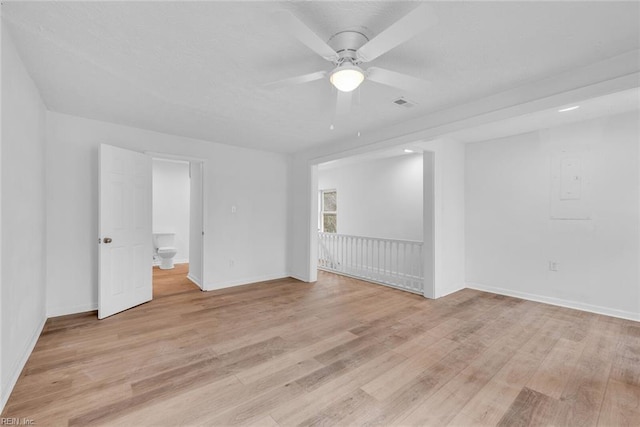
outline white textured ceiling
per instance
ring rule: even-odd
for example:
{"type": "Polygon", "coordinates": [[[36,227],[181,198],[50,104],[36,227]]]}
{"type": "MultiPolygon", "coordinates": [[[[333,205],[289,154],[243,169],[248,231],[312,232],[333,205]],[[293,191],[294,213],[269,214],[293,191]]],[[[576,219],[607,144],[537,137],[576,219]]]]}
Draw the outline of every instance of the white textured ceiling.
{"type": "Polygon", "coordinates": [[[263,83],[332,67],[278,27],[270,17],[272,10],[289,9],[325,40],[338,31],[358,28],[373,36],[416,7],[416,2],[315,2],[2,2],[2,14],[23,59],[40,90],[48,108],[60,112],[223,143],[282,152],[293,152],[360,132],[368,132],[441,109],[489,95],[640,48],[639,2],[433,2],[440,24],[370,63],[430,80],[433,88],[424,95],[407,93],[365,81],[357,93],[355,109],[330,132],[336,95],[327,80],[275,90],[262,89],[263,83]],[[412,109],[399,108],[390,101],[403,95],[420,104],[412,109]]]}
{"type": "MultiPolygon", "coordinates": [[[[450,139],[465,143],[483,142],[561,126],[582,121],[591,120],[629,112],[635,112],[640,120],[640,88],[635,88],[579,101],[559,107],[534,112],[488,123],[441,135],[439,139],[450,139]],[[562,112],[558,110],[563,108],[577,106],[578,109],[562,112]]],[[[429,146],[431,141],[415,141],[410,143],[338,159],[318,165],[321,170],[336,168],[369,161],[405,155],[414,155],[406,153],[404,149],[409,149],[419,155],[429,146]]]]}
{"type": "Polygon", "coordinates": [[[556,108],[543,110],[466,129],[450,133],[442,137],[454,139],[461,142],[467,143],[487,141],[568,124],[583,121],[640,110],[640,87],[576,102],[556,108]],[[577,109],[566,111],[559,110],[576,106],[577,109]]]}

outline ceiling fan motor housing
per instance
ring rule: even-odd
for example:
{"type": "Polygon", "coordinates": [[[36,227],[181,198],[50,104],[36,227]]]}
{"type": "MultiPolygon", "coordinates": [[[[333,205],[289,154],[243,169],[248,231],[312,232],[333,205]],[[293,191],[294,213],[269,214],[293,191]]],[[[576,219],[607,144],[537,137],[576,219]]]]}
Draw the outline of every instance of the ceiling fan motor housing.
{"type": "Polygon", "coordinates": [[[349,30],[336,33],[328,41],[329,46],[335,50],[339,58],[334,64],[338,65],[346,61],[350,62],[354,65],[358,65],[361,61],[357,59],[356,51],[370,40],[366,35],[358,31],[349,30]]]}

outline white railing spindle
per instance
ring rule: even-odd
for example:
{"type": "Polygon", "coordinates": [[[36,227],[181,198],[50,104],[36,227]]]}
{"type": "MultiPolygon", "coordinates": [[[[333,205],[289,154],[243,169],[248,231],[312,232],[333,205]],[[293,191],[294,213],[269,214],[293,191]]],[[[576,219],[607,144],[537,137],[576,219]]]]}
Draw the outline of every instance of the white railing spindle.
{"type": "Polygon", "coordinates": [[[422,242],[390,239],[383,239],[359,236],[344,235],[333,233],[319,233],[318,246],[318,268],[378,283],[421,294],[423,290],[422,242]]]}

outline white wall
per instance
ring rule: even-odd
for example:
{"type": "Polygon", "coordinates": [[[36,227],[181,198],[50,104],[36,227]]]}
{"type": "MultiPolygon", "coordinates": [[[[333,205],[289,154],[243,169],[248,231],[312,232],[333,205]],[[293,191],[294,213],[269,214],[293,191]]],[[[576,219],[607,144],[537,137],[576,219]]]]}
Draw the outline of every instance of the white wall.
{"type": "Polygon", "coordinates": [[[639,152],[638,111],[516,136],[468,145],[466,149],[466,260],[467,282],[472,286],[508,294],[624,317],[640,319],[640,280],[638,268],[639,252],[639,152]],[[550,210],[560,202],[552,202],[552,156],[563,151],[580,155],[586,163],[581,202],[590,216],[590,220],[550,219],[550,210]],[[558,271],[549,271],[548,261],[558,262],[558,271]]]}
{"type": "Polygon", "coordinates": [[[423,237],[423,164],[421,153],[373,160],[331,168],[318,168],[318,186],[319,190],[336,189],[338,201],[338,233],[350,235],[405,240],[422,241],[423,237]]]}
{"type": "MultiPolygon", "coordinates": [[[[0,414],[5,406],[5,391],[6,389],[3,380],[3,371],[2,367],[3,353],[3,338],[1,322],[0,325],[0,414]]],[[[2,314],[3,300],[2,296],[3,292],[2,269],[2,246],[0,243],[0,322],[3,320],[2,314]]],[[[0,131],[1,133],[2,121],[2,104],[4,104],[4,99],[2,95],[3,91],[4,81],[2,81],[1,76],[4,72],[0,72],[0,131]]],[[[4,31],[5,31],[2,25],[2,21],[0,18],[0,56],[2,56],[3,47],[4,31]]],[[[2,155],[1,157],[3,135],[0,135],[0,191],[2,187],[2,155]]],[[[2,197],[0,197],[0,242],[2,241],[2,197]]]]}
{"type": "MultiPolygon", "coordinates": [[[[629,53],[537,81],[529,82],[523,86],[405,121],[364,134],[359,138],[347,137],[294,154],[291,160],[290,241],[288,253],[288,263],[291,274],[301,280],[312,281],[316,273],[311,262],[314,245],[311,226],[317,223],[316,210],[317,199],[313,179],[313,165],[341,158],[392,147],[402,147],[420,140],[429,140],[463,129],[572,103],[577,99],[587,99],[637,87],[638,77],[638,63],[636,53],[629,53]]],[[[455,191],[448,210],[458,214],[455,218],[445,220],[449,226],[443,231],[445,244],[450,240],[446,237],[453,233],[455,243],[446,251],[458,277],[450,279],[451,286],[446,292],[456,288],[460,273],[464,279],[464,250],[460,250],[460,243],[464,249],[464,221],[459,221],[460,210],[455,205],[464,207],[464,189],[460,197],[459,185],[454,185],[455,191]],[[453,225],[457,223],[462,223],[457,228],[453,225]]],[[[464,158],[464,151],[456,148],[449,154],[455,163],[464,158]],[[463,151],[456,155],[454,151],[463,151]]],[[[449,173],[448,182],[454,182],[464,175],[464,165],[462,174],[449,173]]],[[[441,160],[436,159],[436,168],[441,160]]]]}
{"type": "MultiPolygon", "coordinates": [[[[431,257],[431,262],[425,261],[425,272],[433,272],[433,279],[430,283],[426,282],[425,295],[432,298],[440,297],[464,288],[465,267],[464,194],[464,162],[465,156],[464,145],[459,142],[451,140],[439,139],[420,143],[412,142],[411,147],[419,146],[434,153],[434,212],[423,209],[424,217],[423,224],[433,221],[435,229],[424,226],[423,234],[428,239],[435,240],[433,253],[425,253],[425,257],[431,257]]],[[[289,266],[293,276],[305,281],[314,281],[316,276],[317,222],[317,167],[313,164],[337,159],[345,155],[337,151],[332,154],[328,153],[319,160],[312,158],[313,152],[299,153],[292,158],[291,177],[291,211],[293,217],[290,225],[289,266]]],[[[431,184],[432,177],[424,173],[423,187],[425,182],[431,184]]]]}
{"type": "MultiPolygon", "coordinates": [[[[434,208],[432,216],[433,228],[433,289],[425,288],[425,295],[435,299],[465,288],[465,223],[464,219],[465,205],[464,195],[465,169],[465,154],[464,145],[458,141],[442,138],[420,144],[426,150],[434,154],[435,169],[433,180],[433,190],[434,208]]],[[[425,242],[430,237],[429,229],[426,225],[430,216],[429,210],[425,210],[425,242]]],[[[430,177],[425,173],[425,189],[430,177]]],[[[429,265],[425,265],[425,271],[429,270],[429,265]]]]}
{"type": "Polygon", "coordinates": [[[205,277],[207,289],[212,289],[286,276],[287,192],[288,160],[285,155],[270,153],[181,137],[50,112],[47,116],[47,203],[48,295],[47,306],[49,315],[58,315],[95,309],[97,302],[97,237],[98,145],[104,143],[139,151],[151,151],[205,159],[205,193],[207,214],[205,229],[205,277]],[[74,270],[73,276],[67,273],[71,265],[74,270]],[[231,212],[232,205],[237,207],[236,213],[231,212]]]}
{"type": "Polygon", "coordinates": [[[3,27],[2,32],[2,148],[1,185],[2,201],[1,226],[2,230],[1,313],[2,344],[1,363],[1,395],[0,410],[4,405],[42,329],[45,319],[45,233],[45,108],[38,91],[23,65],[7,32],[3,27]]]}
{"type": "Polygon", "coordinates": [[[154,232],[169,232],[176,233],[175,240],[175,245],[177,252],[174,258],[174,262],[179,263],[189,262],[190,185],[190,166],[188,162],[153,158],[153,216],[152,223],[154,232]]]}
{"type": "Polygon", "coordinates": [[[305,156],[295,156],[291,159],[290,174],[290,210],[288,259],[288,268],[291,276],[303,281],[314,282],[317,278],[317,237],[313,240],[317,233],[318,190],[317,181],[317,166],[313,165],[305,156]]]}

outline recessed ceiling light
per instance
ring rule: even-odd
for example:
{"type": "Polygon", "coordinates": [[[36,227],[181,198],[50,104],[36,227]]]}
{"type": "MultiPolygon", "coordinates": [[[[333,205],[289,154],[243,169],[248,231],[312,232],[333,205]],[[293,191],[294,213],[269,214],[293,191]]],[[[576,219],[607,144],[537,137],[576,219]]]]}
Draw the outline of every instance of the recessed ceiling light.
{"type": "Polygon", "coordinates": [[[410,149],[404,149],[404,152],[407,153],[413,153],[414,151],[410,149]]]}
{"type": "Polygon", "coordinates": [[[577,105],[575,106],[573,106],[565,108],[558,110],[558,112],[565,112],[575,110],[579,108],[581,108],[577,105]]]}

